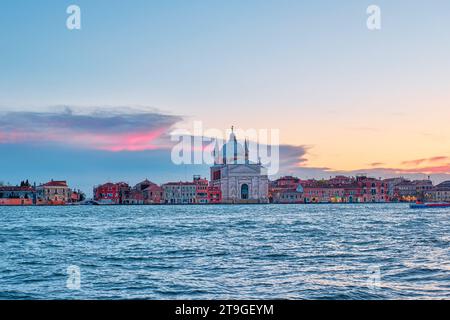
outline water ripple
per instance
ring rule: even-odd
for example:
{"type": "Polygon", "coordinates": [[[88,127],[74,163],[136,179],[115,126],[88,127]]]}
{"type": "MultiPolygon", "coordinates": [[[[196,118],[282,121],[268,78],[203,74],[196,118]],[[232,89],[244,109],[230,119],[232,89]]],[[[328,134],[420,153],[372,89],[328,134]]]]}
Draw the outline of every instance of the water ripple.
{"type": "Polygon", "coordinates": [[[361,205],[176,206],[72,207],[0,208],[0,299],[268,299],[450,299],[450,209],[414,210],[403,204],[375,205],[361,205]],[[81,286],[79,290],[69,290],[66,286],[68,277],[67,266],[79,266],[81,273],[81,286]]]}

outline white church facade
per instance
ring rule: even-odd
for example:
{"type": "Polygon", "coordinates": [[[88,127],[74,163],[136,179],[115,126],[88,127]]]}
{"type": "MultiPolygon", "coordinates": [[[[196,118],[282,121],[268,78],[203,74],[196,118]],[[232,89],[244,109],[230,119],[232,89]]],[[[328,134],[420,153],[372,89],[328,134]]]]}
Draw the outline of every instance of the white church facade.
{"type": "Polygon", "coordinates": [[[215,149],[215,163],[210,169],[212,186],[219,187],[222,193],[222,202],[231,204],[242,203],[269,203],[268,191],[269,181],[265,168],[259,163],[250,163],[249,158],[248,144],[246,140],[244,147],[238,142],[232,128],[229,140],[218,153],[215,149]]]}

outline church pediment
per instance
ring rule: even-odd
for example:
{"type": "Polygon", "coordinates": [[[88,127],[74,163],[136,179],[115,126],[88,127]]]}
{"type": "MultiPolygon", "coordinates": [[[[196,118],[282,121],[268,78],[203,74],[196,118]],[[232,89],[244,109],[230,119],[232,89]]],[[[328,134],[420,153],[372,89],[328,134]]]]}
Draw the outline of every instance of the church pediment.
{"type": "Polygon", "coordinates": [[[259,174],[260,172],[260,168],[255,166],[251,166],[243,164],[239,165],[236,165],[230,166],[229,170],[228,170],[230,174],[251,174],[249,175],[259,174]]]}

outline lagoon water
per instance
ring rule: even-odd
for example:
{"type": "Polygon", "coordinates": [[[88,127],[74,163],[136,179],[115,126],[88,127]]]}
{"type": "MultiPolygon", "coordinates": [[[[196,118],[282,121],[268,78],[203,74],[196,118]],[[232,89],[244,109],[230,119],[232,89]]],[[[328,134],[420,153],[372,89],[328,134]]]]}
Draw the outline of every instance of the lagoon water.
{"type": "Polygon", "coordinates": [[[0,207],[0,299],[348,299],[450,299],[450,209],[411,210],[406,204],[353,205],[278,205],[224,206],[118,206],[114,207],[84,206],[62,207],[0,207]],[[69,265],[80,269],[80,282],[70,282],[74,277],[66,272],[69,265]]]}

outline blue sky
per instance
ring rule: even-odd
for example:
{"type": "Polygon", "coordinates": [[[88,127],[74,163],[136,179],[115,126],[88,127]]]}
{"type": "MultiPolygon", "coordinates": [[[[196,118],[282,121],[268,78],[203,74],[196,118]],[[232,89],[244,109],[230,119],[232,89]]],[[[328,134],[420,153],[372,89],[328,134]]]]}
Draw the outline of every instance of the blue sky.
{"type": "MultiPolygon", "coordinates": [[[[63,106],[81,109],[115,108],[120,111],[138,107],[151,113],[181,117],[166,128],[189,127],[193,120],[201,120],[206,127],[225,129],[233,125],[244,128],[280,128],[282,143],[297,147],[302,157],[301,174],[320,177],[330,172],[363,170],[377,174],[399,172],[419,174],[433,172],[442,175],[448,172],[450,149],[445,142],[450,138],[450,131],[445,124],[449,117],[450,79],[450,2],[445,0],[425,1],[363,1],[282,1],[267,0],[118,1],[111,0],[49,1],[3,0],[0,7],[0,112],[45,112],[58,110],[63,106]],[[380,5],[382,12],[382,30],[374,32],[366,28],[366,7],[371,4],[380,5]],[[66,9],[72,3],[81,7],[82,31],[69,31],[66,27],[66,9]],[[444,163],[412,168],[403,164],[408,161],[440,157],[444,163]]],[[[13,182],[28,177],[38,181],[47,178],[66,178],[84,188],[106,179],[135,181],[147,177],[157,181],[180,174],[207,173],[205,168],[179,168],[166,163],[168,155],[162,150],[108,152],[69,146],[50,146],[28,141],[0,143],[2,169],[0,180],[13,182]],[[58,163],[65,163],[73,169],[67,175],[58,163]],[[38,169],[32,167],[29,159],[36,159],[38,169]]]]}

